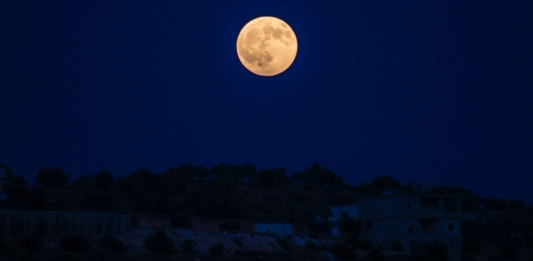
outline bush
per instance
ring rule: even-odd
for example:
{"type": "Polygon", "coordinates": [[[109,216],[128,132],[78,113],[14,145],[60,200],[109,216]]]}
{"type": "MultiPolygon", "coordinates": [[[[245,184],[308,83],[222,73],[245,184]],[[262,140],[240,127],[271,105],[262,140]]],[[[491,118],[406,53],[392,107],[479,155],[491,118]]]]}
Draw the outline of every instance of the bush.
{"type": "Polygon", "coordinates": [[[139,223],[138,225],[138,218],[136,213],[134,212],[132,213],[130,213],[130,218],[131,226],[134,227],[138,227],[139,223]]]}
{"type": "Polygon", "coordinates": [[[153,236],[150,236],[146,238],[144,248],[154,252],[163,253],[173,253],[174,251],[174,245],[171,239],[167,236],[165,232],[161,230],[157,230],[153,236]]]}
{"type": "Polygon", "coordinates": [[[289,240],[280,238],[281,237],[277,237],[276,240],[277,244],[285,250],[287,251],[291,251],[292,249],[291,245],[290,244],[289,240]]]}
{"type": "Polygon", "coordinates": [[[470,253],[467,253],[463,252],[461,256],[461,261],[477,261],[477,259],[475,255],[470,253]]]}
{"type": "Polygon", "coordinates": [[[312,222],[308,224],[308,230],[312,233],[321,233],[322,231],[322,229],[320,225],[316,222],[312,222]]]}
{"type": "Polygon", "coordinates": [[[223,255],[224,253],[225,248],[223,244],[219,242],[218,243],[211,245],[210,249],[209,250],[209,255],[219,257],[223,255]]]}
{"type": "Polygon", "coordinates": [[[4,254],[13,253],[15,252],[13,248],[9,246],[8,241],[4,239],[0,239],[0,254],[4,254]]]}
{"type": "Polygon", "coordinates": [[[490,261],[501,261],[505,260],[501,257],[497,255],[493,255],[489,256],[487,260],[490,261]]]}
{"type": "Polygon", "coordinates": [[[361,234],[362,230],[361,226],[359,222],[353,218],[343,218],[339,220],[339,232],[343,234],[352,235],[357,235],[361,234]]]}
{"type": "Polygon", "coordinates": [[[351,248],[339,243],[337,243],[333,246],[332,253],[337,259],[339,259],[354,260],[356,257],[354,250],[351,248]]]}
{"type": "Polygon", "coordinates": [[[124,253],[126,250],[126,248],[121,240],[118,239],[109,234],[105,234],[99,241],[98,244],[103,250],[108,251],[112,251],[118,253],[124,253]]]}
{"type": "Polygon", "coordinates": [[[466,237],[463,241],[462,246],[462,251],[468,253],[470,253],[476,255],[480,253],[481,247],[481,246],[478,240],[470,239],[466,239],[466,237]]]}
{"type": "Polygon", "coordinates": [[[344,238],[343,237],[343,242],[351,246],[355,247],[359,244],[360,240],[359,240],[358,236],[354,235],[350,235],[344,238]]]}
{"type": "Polygon", "coordinates": [[[60,248],[62,251],[71,252],[84,252],[88,251],[91,247],[91,246],[87,241],[86,239],[80,236],[74,235],[70,235],[72,236],[63,236],[60,241],[60,248]]]}
{"type": "Polygon", "coordinates": [[[194,240],[190,239],[185,239],[180,245],[184,252],[185,253],[190,256],[194,255],[194,247],[195,247],[197,243],[194,240]]]}
{"type": "Polygon", "coordinates": [[[401,242],[398,240],[393,240],[391,243],[391,249],[394,251],[401,251],[403,250],[403,246],[401,242]]]}
{"type": "Polygon", "coordinates": [[[449,254],[446,246],[435,239],[434,241],[424,243],[423,247],[419,244],[412,242],[411,253],[413,257],[413,260],[424,260],[441,261],[445,261],[449,260],[449,254]]]}
{"type": "Polygon", "coordinates": [[[241,247],[244,247],[244,244],[241,237],[235,237],[233,241],[234,243],[241,247]]]}
{"type": "Polygon", "coordinates": [[[377,261],[384,261],[384,257],[385,258],[383,254],[380,250],[377,249],[373,249],[368,252],[367,256],[370,260],[377,261]]]}
{"type": "Polygon", "coordinates": [[[183,228],[193,228],[192,222],[190,217],[183,215],[173,215],[170,219],[170,223],[172,227],[183,228]]]}
{"type": "Polygon", "coordinates": [[[505,259],[509,259],[514,260],[518,259],[518,256],[519,252],[518,248],[512,245],[503,245],[500,249],[498,255],[505,259]]]}
{"type": "Polygon", "coordinates": [[[319,251],[320,249],[320,247],[312,241],[310,240],[308,240],[305,245],[305,248],[311,251],[319,251]]]}
{"type": "Polygon", "coordinates": [[[223,221],[222,221],[219,227],[220,230],[237,230],[241,228],[241,225],[239,221],[232,219],[227,219],[223,221]]]}
{"type": "Polygon", "coordinates": [[[20,242],[21,246],[27,250],[32,251],[38,251],[42,250],[43,246],[43,237],[41,234],[37,233],[33,233],[24,237],[20,242]]]}
{"type": "Polygon", "coordinates": [[[365,250],[369,250],[373,248],[372,244],[369,242],[365,240],[360,240],[358,245],[360,249],[365,250]]]}

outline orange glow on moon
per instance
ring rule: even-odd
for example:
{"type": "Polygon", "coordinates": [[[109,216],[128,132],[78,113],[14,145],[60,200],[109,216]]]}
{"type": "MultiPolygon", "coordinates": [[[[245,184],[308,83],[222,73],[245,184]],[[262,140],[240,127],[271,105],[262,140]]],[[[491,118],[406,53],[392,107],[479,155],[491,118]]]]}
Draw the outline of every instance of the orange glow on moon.
{"type": "Polygon", "coordinates": [[[283,72],[289,68],[293,62],[296,56],[298,46],[296,36],[291,27],[283,21],[277,18],[268,16],[259,17],[247,23],[240,32],[237,41],[237,54],[243,66],[253,73],[262,76],[274,76],[283,72]]]}

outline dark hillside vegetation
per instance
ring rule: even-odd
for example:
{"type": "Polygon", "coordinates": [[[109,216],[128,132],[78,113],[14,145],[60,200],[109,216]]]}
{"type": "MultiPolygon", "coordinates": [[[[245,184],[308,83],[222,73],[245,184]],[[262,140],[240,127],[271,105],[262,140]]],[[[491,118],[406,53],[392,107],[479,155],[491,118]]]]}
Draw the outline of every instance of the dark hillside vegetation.
{"type": "MultiPolygon", "coordinates": [[[[43,168],[37,172],[37,186],[31,188],[21,176],[15,176],[8,168],[8,177],[4,191],[10,196],[8,202],[0,202],[3,208],[15,209],[89,211],[147,213],[167,217],[173,227],[193,228],[192,218],[203,218],[221,220],[228,229],[238,231],[243,228],[234,225],[241,222],[287,222],[307,229],[313,237],[323,236],[330,229],[317,221],[316,217],[328,218],[332,214],[327,206],[355,204],[358,196],[378,195],[387,190],[397,193],[412,194],[422,193],[438,195],[457,195],[470,197],[462,206],[464,212],[477,215],[475,219],[463,223],[463,249],[465,253],[475,255],[486,245],[494,244],[507,247],[500,252],[504,255],[515,255],[509,244],[521,249],[533,249],[533,206],[525,204],[523,200],[486,197],[477,197],[471,190],[457,186],[438,186],[422,192],[414,181],[403,185],[390,175],[382,175],[369,182],[354,186],[344,183],[343,178],[315,163],[301,172],[289,176],[283,168],[257,170],[255,165],[216,165],[209,169],[188,164],[168,169],[163,173],[152,173],[145,168],[117,179],[108,171],[82,176],[71,182],[68,174],[58,168],[43,168]]],[[[27,242],[28,248],[40,248],[27,242]]],[[[339,246],[339,254],[344,250],[339,246]]]]}

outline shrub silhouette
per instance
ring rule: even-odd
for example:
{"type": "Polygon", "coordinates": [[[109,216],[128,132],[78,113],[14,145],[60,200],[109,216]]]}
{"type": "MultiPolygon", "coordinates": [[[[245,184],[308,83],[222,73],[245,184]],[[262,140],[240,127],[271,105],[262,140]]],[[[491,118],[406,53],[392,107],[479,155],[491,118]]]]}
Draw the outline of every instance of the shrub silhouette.
{"type": "Polygon", "coordinates": [[[91,246],[87,241],[86,239],[80,236],[74,235],[71,235],[67,236],[63,236],[60,241],[60,248],[62,251],[71,252],[84,252],[88,251],[91,247],[91,246]]]}
{"type": "Polygon", "coordinates": [[[367,256],[370,260],[377,261],[384,261],[385,258],[383,254],[380,250],[376,249],[373,249],[368,252],[367,256]]]}
{"type": "Polygon", "coordinates": [[[311,251],[319,251],[320,249],[320,247],[312,241],[310,240],[308,240],[305,245],[305,248],[311,251]]]}
{"type": "Polygon", "coordinates": [[[108,251],[112,251],[118,253],[124,253],[126,250],[126,248],[121,240],[118,239],[109,234],[105,234],[99,241],[98,244],[103,250],[108,251]]]}
{"type": "Polygon", "coordinates": [[[211,245],[210,249],[209,250],[209,254],[213,256],[219,257],[223,255],[224,253],[225,248],[223,244],[219,242],[218,243],[211,245]]]}
{"type": "Polygon", "coordinates": [[[241,247],[244,247],[244,244],[241,237],[235,237],[233,241],[234,243],[241,247]]]}
{"type": "Polygon", "coordinates": [[[463,252],[461,256],[461,261],[476,261],[477,259],[475,255],[474,254],[468,253],[463,252]]]}
{"type": "Polygon", "coordinates": [[[480,250],[481,250],[481,246],[478,240],[466,238],[464,239],[463,240],[462,247],[462,251],[468,253],[475,254],[473,255],[479,254],[480,250]]]}
{"type": "Polygon", "coordinates": [[[516,260],[518,259],[519,252],[517,247],[507,244],[501,247],[498,254],[505,259],[516,260]]]}
{"type": "Polygon", "coordinates": [[[414,261],[422,260],[443,261],[449,260],[449,254],[446,246],[442,243],[437,240],[432,241],[424,243],[423,246],[420,244],[415,242],[411,242],[411,248],[410,250],[414,261]]]}
{"type": "Polygon", "coordinates": [[[21,246],[27,250],[32,251],[38,251],[42,250],[43,246],[43,237],[41,234],[37,233],[33,233],[24,237],[21,242],[21,246]]]}
{"type": "Polygon", "coordinates": [[[355,253],[353,249],[344,245],[340,243],[337,243],[333,246],[332,253],[337,259],[354,260],[356,259],[355,253]]]}
{"type": "Polygon", "coordinates": [[[288,240],[287,239],[283,239],[279,237],[277,237],[276,240],[277,244],[285,250],[287,251],[291,251],[292,249],[292,248],[288,240]]]}
{"type": "Polygon", "coordinates": [[[172,227],[183,228],[193,228],[192,222],[190,217],[183,215],[173,215],[170,219],[170,223],[172,227]]]}
{"type": "Polygon", "coordinates": [[[372,244],[369,242],[365,240],[360,240],[359,243],[359,248],[363,250],[369,250],[373,248],[372,244]]]}
{"type": "Polygon", "coordinates": [[[171,239],[167,236],[165,232],[161,230],[157,230],[153,236],[151,236],[147,237],[145,243],[144,248],[154,252],[163,253],[173,253],[174,251],[174,245],[171,239]]]}
{"type": "Polygon", "coordinates": [[[194,245],[195,247],[197,243],[194,240],[190,239],[186,239],[181,243],[181,247],[186,254],[190,256],[192,256],[194,253],[194,245]]]}
{"type": "Polygon", "coordinates": [[[343,234],[352,235],[357,235],[361,234],[362,230],[361,226],[359,222],[353,218],[343,218],[339,220],[339,232],[343,234]]]}
{"type": "Polygon", "coordinates": [[[14,253],[15,252],[13,248],[10,247],[6,239],[0,239],[0,252],[1,254],[5,254],[14,253]]]}
{"type": "Polygon", "coordinates": [[[237,230],[241,228],[241,225],[239,221],[231,219],[227,219],[223,221],[222,221],[219,227],[220,230],[237,230]]]}
{"type": "Polygon", "coordinates": [[[403,246],[401,242],[398,240],[393,240],[391,243],[391,249],[394,251],[401,251],[403,250],[403,246]]]}

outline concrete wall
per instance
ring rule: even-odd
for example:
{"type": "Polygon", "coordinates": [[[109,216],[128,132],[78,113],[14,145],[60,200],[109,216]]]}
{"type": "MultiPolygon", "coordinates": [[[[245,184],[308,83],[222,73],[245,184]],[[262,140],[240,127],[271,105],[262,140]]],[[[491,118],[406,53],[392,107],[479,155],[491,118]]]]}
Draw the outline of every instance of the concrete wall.
{"type": "Polygon", "coordinates": [[[292,235],[293,233],[293,228],[292,224],[280,224],[275,223],[271,224],[255,224],[255,232],[268,233],[270,233],[275,234],[281,236],[292,235]]]}
{"type": "Polygon", "coordinates": [[[11,210],[0,209],[0,236],[23,236],[31,233],[40,232],[48,236],[58,236],[66,234],[74,234],[86,236],[94,236],[109,233],[117,235],[131,231],[131,224],[129,215],[123,214],[88,212],[52,211],[11,210]]]}
{"type": "Polygon", "coordinates": [[[456,220],[442,220],[442,233],[443,235],[456,236],[461,236],[461,222],[456,220]],[[452,230],[450,231],[449,227],[450,223],[452,226],[452,230]]]}
{"type": "Polygon", "coordinates": [[[360,219],[359,218],[359,214],[358,207],[357,205],[351,205],[347,206],[333,206],[329,207],[332,213],[332,215],[328,220],[328,221],[333,222],[337,222],[343,217],[343,213],[346,213],[348,218],[353,218],[356,220],[360,219]]]}
{"type": "Polygon", "coordinates": [[[382,246],[390,245],[392,240],[400,240],[403,246],[405,251],[408,251],[410,246],[410,241],[416,240],[418,238],[416,236],[420,229],[418,220],[402,219],[397,219],[395,220],[372,220],[370,223],[370,227],[367,227],[367,222],[361,222],[362,228],[364,235],[364,239],[373,244],[371,245],[377,246],[378,244],[382,246]],[[409,235],[408,230],[409,226],[413,227],[413,235],[409,235]]]}
{"type": "MultiPolygon", "coordinates": [[[[447,198],[429,197],[403,196],[396,197],[390,196],[383,197],[364,198],[358,199],[359,213],[359,220],[361,221],[364,237],[375,246],[379,245],[386,246],[393,240],[400,240],[403,246],[404,251],[408,251],[411,246],[411,241],[421,243],[436,240],[446,245],[451,256],[451,260],[460,260],[462,239],[461,234],[461,221],[466,217],[460,213],[445,213],[446,209],[443,206],[447,198]],[[453,231],[448,230],[448,223],[453,223],[453,231]],[[412,235],[408,233],[408,226],[413,228],[412,235]],[[367,221],[370,221],[371,227],[366,227],[367,221]]],[[[458,200],[458,206],[462,203],[458,200]]]]}
{"type": "Polygon", "coordinates": [[[414,213],[420,213],[420,199],[413,197],[382,197],[384,198],[362,199],[358,199],[359,213],[359,218],[362,220],[370,219],[391,218],[399,218],[412,217],[414,213]],[[410,202],[412,209],[407,209],[410,202]]]}

